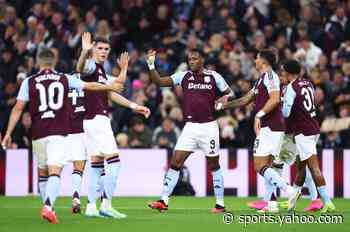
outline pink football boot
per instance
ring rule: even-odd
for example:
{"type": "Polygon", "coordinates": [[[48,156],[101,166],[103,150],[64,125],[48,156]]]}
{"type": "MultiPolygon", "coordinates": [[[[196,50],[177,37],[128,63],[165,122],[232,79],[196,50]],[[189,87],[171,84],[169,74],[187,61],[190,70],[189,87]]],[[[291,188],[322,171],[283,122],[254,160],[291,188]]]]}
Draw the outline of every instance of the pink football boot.
{"type": "Polygon", "coordinates": [[[253,201],[248,203],[248,207],[253,209],[260,210],[264,208],[265,207],[267,207],[268,203],[268,202],[263,200],[259,200],[257,201],[253,201]]]}
{"type": "Polygon", "coordinates": [[[318,199],[311,201],[311,202],[308,207],[304,209],[304,211],[309,212],[314,212],[318,211],[323,208],[323,204],[321,200],[318,197],[318,199]]]}

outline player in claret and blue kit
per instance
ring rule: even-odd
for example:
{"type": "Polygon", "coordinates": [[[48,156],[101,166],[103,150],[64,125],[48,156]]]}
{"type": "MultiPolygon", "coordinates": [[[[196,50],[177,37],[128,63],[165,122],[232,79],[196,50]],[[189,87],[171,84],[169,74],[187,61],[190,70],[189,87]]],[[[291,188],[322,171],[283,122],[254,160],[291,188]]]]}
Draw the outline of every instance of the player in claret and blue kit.
{"type": "Polygon", "coordinates": [[[115,85],[105,85],[94,82],[84,82],[74,76],[61,73],[54,70],[56,64],[56,60],[53,52],[48,49],[44,49],[37,55],[37,62],[40,68],[39,72],[30,77],[26,78],[22,83],[17,97],[17,101],[11,113],[6,134],[3,140],[3,146],[8,146],[11,142],[11,135],[27,103],[29,104],[29,110],[32,121],[32,126],[31,130],[33,151],[38,163],[39,183],[39,191],[44,205],[41,212],[42,217],[52,223],[57,223],[58,221],[54,208],[55,201],[59,193],[60,181],[60,175],[63,167],[69,159],[69,153],[66,148],[68,144],[66,136],[70,133],[70,106],[68,96],[69,88],[73,88],[79,91],[83,90],[96,91],[120,91],[115,85]]]}
{"type": "MultiPolygon", "coordinates": [[[[314,87],[310,81],[300,76],[300,64],[294,60],[289,60],[282,65],[282,75],[287,77],[289,83],[284,96],[283,109],[283,116],[292,122],[290,126],[295,138],[296,145],[301,161],[298,165],[298,174],[295,181],[294,189],[300,193],[302,187],[305,179],[305,170],[308,166],[324,205],[322,212],[334,211],[335,207],[327,193],[325,179],[320,170],[319,163],[318,163],[316,146],[319,136],[320,130],[318,122],[316,119],[316,110],[314,100],[314,87]]],[[[292,209],[296,206],[294,205],[289,205],[289,209],[292,209]]]]}
{"type": "Polygon", "coordinates": [[[160,77],[158,73],[155,69],[155,64],[156,52],[152,50],[148,52],[147,61],[150,71],[151,80],[160,86],[167,86],[169,87],[177,85],[181,86],[183,90],[183,102],[182,106],[186,123],[175,147],[175,152],[171,160],[171,165],[164,179],[163,190],[160,200],[149,203],[149,208],[160,210],[167,210],[169,198],[172,193],[174,188],[178,181],[180,170],[191,153],[198,149],[206,155],[209,168],[212,171],[214,191],[216,199],[216,204],[212,211],[214,213],[225,212],[224,199],[224,181],[222,171],[219,164],[219,129],[218,124],[214,116],[215,108],[215,101],[218,97],[217,92],[221,92],[224,96],[221,98],[227,98],[233,95],[232,91],[219,73],[204,68],[204,54],[199,50],[193,50],[188,53],[187,59],[190,70],[182,72],[178,72],[170,76],[160,77]]]}

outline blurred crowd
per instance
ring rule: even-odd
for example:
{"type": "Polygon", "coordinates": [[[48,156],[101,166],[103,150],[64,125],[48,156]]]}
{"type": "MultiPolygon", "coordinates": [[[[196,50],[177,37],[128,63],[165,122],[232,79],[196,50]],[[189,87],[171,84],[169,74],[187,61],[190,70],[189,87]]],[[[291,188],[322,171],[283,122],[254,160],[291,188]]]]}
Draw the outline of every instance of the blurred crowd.
{"type": "MultiPolygon", "coordinates": [[[[186,53],[193,48],[202,48],[206,55],[206,67],[220,73],[235,92],[237,98],[250,91],[258,75],[254,67],[254,57],[257,49],[270,48],[274,49],[281,60],[288,58],[298,59],[303,65],[303,74],[312,80],[315,86],[315,101],[322,130],[319,146],[325,148],[350,148],[350,1],[328,0],[123,0],[25,0],[0,0],[0,128],[3,133],[21,81],[36,71],[35,56],[40,47],[51,47],[57,56],[57,70],[63,72],[73,72],[80,47],[80,38],[83,31],[90,31],[96,36],[107,37],[112,43],[112,52],[109,61],[104,64],[107,73],[117,76],[119,71],[115,58],[126,49],[130,55],[130,61],[127,85],[123,94],[139,104],[143,104],[151,108],[152,114],[148,120],[134,114],[129,110],[111,105],[110,114],[117,141],[120,147],[146,148],[152,147],[173,148],[184,124],[181,108],[182,94],[181,88],[158,88],[150,81],[144,55],[148,48],[157,48],[156,68],[164,76],[187,68],[186,53]]],[[[253,130],[253,105],[218,113],[222,147],[251,147],[255,136],[253,130]]],[[[30,139],[29,131],[31,124],[30,114],[24,113],[13,137],[13,147],[28,147],[30,139]]]]}

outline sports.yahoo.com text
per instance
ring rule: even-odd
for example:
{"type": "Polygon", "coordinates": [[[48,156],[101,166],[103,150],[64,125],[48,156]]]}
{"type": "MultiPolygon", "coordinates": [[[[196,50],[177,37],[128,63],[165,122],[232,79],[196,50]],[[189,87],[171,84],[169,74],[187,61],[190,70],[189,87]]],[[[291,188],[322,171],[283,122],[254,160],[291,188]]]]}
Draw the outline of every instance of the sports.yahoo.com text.
{"type": "Polygon", "coordinates": [[[223,223],[228,224],[236,223],[243,224],[245,228],[250,224],[258,224],[262,223],[269,224],[277,224],[281,226],[285,224],[341,224],[344,220],[343,215],[339,215],[333,214],[329,215],[325,214],[320,215],[316,215],[296,214],[296,213],[281,215],[283,214],[249,214],[235,215],[230,212],[226,212],[223,216],[223,223]]]}

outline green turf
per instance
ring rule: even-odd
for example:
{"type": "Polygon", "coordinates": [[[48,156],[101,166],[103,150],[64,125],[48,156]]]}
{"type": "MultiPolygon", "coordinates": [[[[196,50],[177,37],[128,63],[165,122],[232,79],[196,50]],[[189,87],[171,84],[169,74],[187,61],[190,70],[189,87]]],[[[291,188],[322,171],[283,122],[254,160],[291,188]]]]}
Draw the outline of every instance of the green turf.
{"type": "MultiPolygon", "coordinates": [[[[333,232],[350,231],[350,200],[340,199],[334,199],[338,211],[335,214],[343,216],[343,224],[284,224],[284,225],[264,223],[244,225],[238,223],[239,216],[246,215],[257,215],[254,211],[247,209],[246,203],[254,198],[241,198],[227,197],[225,199],[228,210],[234,214],[235,218],[235,222],[231,224],[223,224],[223,215],[214,215],[210,213],[209,209],[213,206],[214,198],[174,197],[171,201],[170,210],[165,213],[161,213],[151,210],[146,207],[146,203],[154,199],[148,198],[114,198],[113,205],[122,212],[127,214],[129,218],[122,220],[117,220],[102,218],[87,218],[82,215],[72,215],[70,212],[70,198],[61,198],[57,201],[56,208],[60,223],[56,225],[52,225],[40,219],[39,215],[41,206],[40,201],[38,197],[0,197],[0,232],[12,232],[21,231],[28,232],[51,231],[74,232],[87,232],[91,231],[106,232],[113,232],[156,231],[199,232],[210,231],[214,232],[219,231],[267,231],[272,232],[277,230],[282,231],[310,232],[317,231],[333,232]]],[[[302,210],[306,205],[308,201],[303,199],[299,201],[296,213],[299,215],[304,214],[302,210]]],[[[275,214],[275,216],[282,215],[288,215],[285,211],[280,214],[275,214]]],[[[83,205],[87,202],[83,199],[83,205]]],[[[319,217],[320,214],[313,214],[319,217]]]]}

